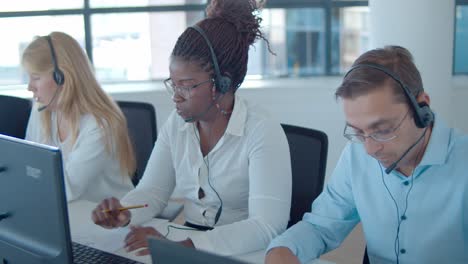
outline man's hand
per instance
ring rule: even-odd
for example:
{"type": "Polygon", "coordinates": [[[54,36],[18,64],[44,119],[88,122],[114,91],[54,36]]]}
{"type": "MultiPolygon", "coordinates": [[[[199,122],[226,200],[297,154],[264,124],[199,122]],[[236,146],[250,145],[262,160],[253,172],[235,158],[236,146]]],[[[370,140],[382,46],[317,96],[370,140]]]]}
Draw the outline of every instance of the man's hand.
{"type": "Polygon", "coordinates": [[[289,249],[290,248],[282,247],[278,247],[270,250],[267,254],[265,260],[265,264],[300,264],[299,260],[298,259],[289,249]]]}

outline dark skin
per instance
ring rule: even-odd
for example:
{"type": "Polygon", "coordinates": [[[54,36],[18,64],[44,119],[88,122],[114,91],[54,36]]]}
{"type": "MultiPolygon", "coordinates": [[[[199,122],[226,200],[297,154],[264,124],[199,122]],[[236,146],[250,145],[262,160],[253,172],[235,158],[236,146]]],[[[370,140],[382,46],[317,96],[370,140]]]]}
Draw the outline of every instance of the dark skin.
{"type": "Polygon", "coordinates": [[[265,263],[270,264],[282,264],[286,263],[291,264],[299,264],[300,262],[298,258],[288,249],[290,248],[282,247],[277,247],[279,248],[274,248],[268,252],[265,259],[265,263]]]}
{"type": "Polygon", "coordinates": [[[118,199],[112,197],[103,200],[93,211],[91,216],[94,223],[108,229],[126,226],[129,222],[131,218],[131,212],[128,210],[121,211],[117,209],[123,207],[118,199]],[[104,212],[105,210],[109,210],[109,212],[104,212]]]}
{"type": "MultiPolygon", "coordinates": [[[[148,237],[152,237],[163,240],[168,240],[164,236],[155,229],[151,227],[135,226],[130,226],[131,231],[127,235],[125,238],[125,250],[128,252],[139,250],[135,252],[135,255],[140,256],[151,254],[148,248],[148,237]]],[[[189,239],[177,242],[184,246],[194,248],[194,246],[191,240],[189,239]]]]}
{"type": "MultiPolygon", "coordinates": [[[[189,94],[182,95],[181,93],[177,92],[171,97],[176,106],[178,114],[184,119],[193,118],[200,137],[200,146],[203,156],[206,156],[214,147],[223,135],[229,122],[230,114],[222,114],[220,110],[221,109],[229,113],[232,111],[234,103],[234,93],[230,91],[222,95],[217,92],[212,81],[191,90],[189,94]]],[[[113,228],[127,226],[131,219],[131,213],[129,210],[119,211],[118,208],[123,207],[116,198],[111,198],[103,200],[93,211],[92,218],[94,223],[105,228],[113,228]],[[102,211],[107,209],[111,211],[108,213],[103,213],[102,211]]],[[[175,85],[179,87],[190,87],[194,85],[212,79],[211,75],[200,68],[197,63],[184,61],[177,58],[171,59],[170,70],[170,76],[175,85]]],[[[140,256],[149,254],[147,238],[150,236],[158,239],[167,240],[162,234],[152,227],[134,226],[130,226],[130,230],[125,239],[125,248],[127,252],[135,251],[135,254],[140,256]]],[[[195,248],[191,238],[185,240],[176,242],[186,247],[195,248]]]]}
{"type": "MultiPolygon", "coordinates": [[[[230,91],[224,94],[217,92],[212,82],[206,84],[191,90],[189,98],[186,98],[177,92],[173,95],[172,99],[175,104],[179,114],[183,118],[199,116],[195,121],[199,133],[201,150],[205,157],[216,144],[222,136],[227,127],[229,121],[230,115],[224,116],[215,104],[218,104],[220,108],[226,111],[231,111],[234,104],[234,93],[230,91]],[[207,112],[204,111],[209,108],[207,112]]],[[[170,68],[170,77],[177,86],[190,86],[213,78],[210,74],[200,69],[196,62],[187,62],[176,58],[171,61],[170,68]]]]}

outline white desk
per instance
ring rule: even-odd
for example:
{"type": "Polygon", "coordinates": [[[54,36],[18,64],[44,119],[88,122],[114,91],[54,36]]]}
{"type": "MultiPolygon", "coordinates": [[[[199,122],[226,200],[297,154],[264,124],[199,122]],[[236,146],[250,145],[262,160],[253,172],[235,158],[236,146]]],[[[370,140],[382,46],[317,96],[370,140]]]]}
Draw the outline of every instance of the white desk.
{"type": "MultiPolygon", "coordinates": [[[[87,245],[122,256],[145,263],[151,263],[151,256],[136,256],[133,252],[127,253],[123,248],[123,241],[125,236],[128,232],[129,228],[123,228],[108,230],[100,227],[94,224],[91,219],[91,211],[95,208],[96,204],[92,202],[84,201],[76,201],[68,204],[70,226],[71,236],[73,241],[87,245]]],[[[264,263],[264,249],[258,251],[242,255],[232,256],[235,258],[250,263],[264,263]]],[[[161,219],[154,219],[144,225],[151,226],[158,230],[163,235],[167,233],[167,226],[170,224],[174,226],[181,226],[161,219]]],[[[197,231],[181,230],[171,228],[169,233],[168,238],[175,241],[182,240],[190,236],[190,233],[197,231]]],[[[316,260],[309,263],[312,264],[333,264],[332,262],[321,260],[316,260]]]]}

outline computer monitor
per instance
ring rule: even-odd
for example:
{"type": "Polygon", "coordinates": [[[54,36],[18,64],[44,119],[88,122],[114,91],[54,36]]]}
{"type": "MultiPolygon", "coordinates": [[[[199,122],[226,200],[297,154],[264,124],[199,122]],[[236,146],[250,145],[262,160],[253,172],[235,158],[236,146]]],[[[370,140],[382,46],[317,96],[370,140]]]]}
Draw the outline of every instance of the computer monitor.
{"type": "Polygon", "coordinates": [[[72,263],[72,254],[67,207],[64,189],[62,161],[60,149],[6,136],[0,134],[0,253],[0,263],[27,263],[31,264],[42,263],[72,263]]]}
{"type": "Polygon", "coordinates": [[[149,238],[148,240],[153,264],[183,264],[187,263],[196,264],[216,264],[220,263],[227,264],[246,264],[246,263],[229,257],[225,257],[213,254],[203,251],[185,247],[177,243],[170,241],[165,240],[161,240],[154,238],[149,238]]]}

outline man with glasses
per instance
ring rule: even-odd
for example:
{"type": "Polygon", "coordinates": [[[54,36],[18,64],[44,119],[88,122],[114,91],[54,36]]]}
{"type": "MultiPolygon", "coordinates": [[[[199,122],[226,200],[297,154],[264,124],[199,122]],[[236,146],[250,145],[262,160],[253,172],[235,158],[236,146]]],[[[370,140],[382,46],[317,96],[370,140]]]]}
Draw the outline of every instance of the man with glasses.
{"type": "Polygon", "coordinates": [[[468,175],[465,170],[468,159],[468,137],[449,127],[439,117],[434,115],[429,107],[430,101],[429,95],[423,90],[421,77],[408,50],[396,45],[366,52],[357,59],[336,92],[336,97],[342,101],[346,122],[343,135],[351,141],[344,149],[331,178],[323,192],[313,203],[311,212],[305,214],[303,220],[272,241],[267,252],[266,263],[305,263],[338,247],[357,223],[362,223],[367,245],[368,260],[372,263],[468,263],[468,175]]]}

